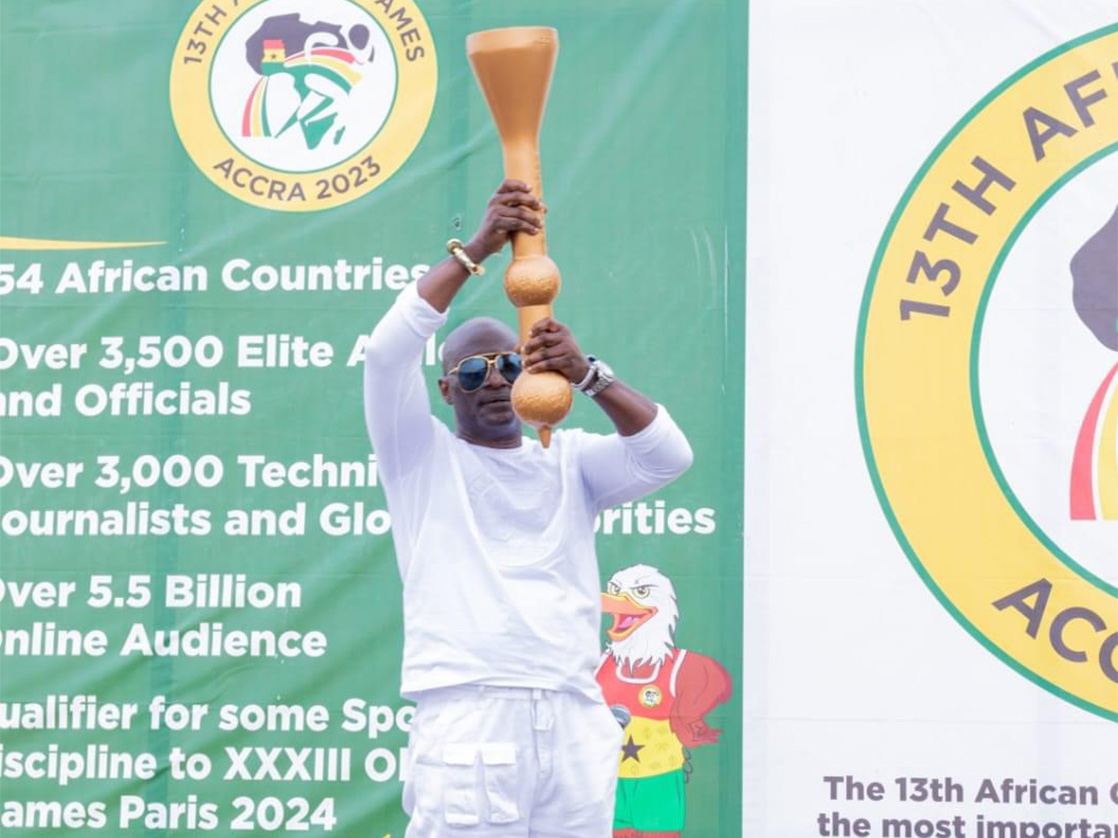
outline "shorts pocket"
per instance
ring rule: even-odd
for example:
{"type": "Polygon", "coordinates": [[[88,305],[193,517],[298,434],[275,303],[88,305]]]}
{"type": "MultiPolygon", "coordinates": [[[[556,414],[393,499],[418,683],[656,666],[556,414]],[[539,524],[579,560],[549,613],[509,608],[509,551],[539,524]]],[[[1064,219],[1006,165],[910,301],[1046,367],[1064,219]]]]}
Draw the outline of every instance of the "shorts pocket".
{"type": "Polygon", "coordinates": [[[516,822],[519,818],[518,798],[519,782],[516,759],[516,744],[511,742],[485,743],[481,747],[485,791],[488,804],[488,822],[494,824],[504,824],[516,822]]]}
{"type": "Polygon", "coordinates": [[[477,753],[477,745],[470,743],[444,744],[442,751],[443,763],[442,775],[443,787],[442,792],[443,814],[447,824],[456,827],[467,827],[479,824],[478,801],[475,766],[477,753]]]}

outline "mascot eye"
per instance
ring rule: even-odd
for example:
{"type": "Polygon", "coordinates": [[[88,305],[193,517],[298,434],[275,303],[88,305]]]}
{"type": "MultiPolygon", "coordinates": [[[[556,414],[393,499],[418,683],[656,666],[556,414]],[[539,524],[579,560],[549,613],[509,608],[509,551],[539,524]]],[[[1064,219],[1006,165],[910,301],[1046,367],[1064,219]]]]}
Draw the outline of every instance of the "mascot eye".
{"type": "Polygon", "coordinates": [[[633,589],[633,592],[637,598],[643,599],[648,597],[650,593],[650,586],[640,586],[633,589]]]}
{"type": "Polygon", "coordinates": [[[608,585],[608,590],[610,594],[617,595],[620,593],[620,586],[615,582],[611,581],[608,585]]]}

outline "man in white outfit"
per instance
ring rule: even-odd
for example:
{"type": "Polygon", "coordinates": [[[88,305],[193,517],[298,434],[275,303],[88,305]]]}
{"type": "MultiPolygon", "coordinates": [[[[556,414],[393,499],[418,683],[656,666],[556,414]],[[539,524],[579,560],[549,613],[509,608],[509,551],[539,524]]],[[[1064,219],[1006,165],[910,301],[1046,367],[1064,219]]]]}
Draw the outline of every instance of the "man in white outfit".
{"type": "Polygon", "coordinates": [[[600,582],[594,543],[594,517],[606,508],[641,497],[671,481],[691,465],[691,447],[666,411],[617,379],[603,362],[583,356],[566,326],[549,319],[537,324],[524,347],[508,327],[487,318],[472,319],[453,331],[444,344],[440,394],[455,409],[455,432],[433,417],[420,365],[426,342],[446,320],[449,305],[477,265],[502,248],[512,233],[537,235],[545,209],[524,183],[507,180],[493,196],[478,233],[463,249],[405,289],[375,329],[365,357],[365,405],[367,424],[392,518],[397,560],[404,586],[405,633],[401,693],[418,704],[410,735],[404,806],[411,819],[406,838],[471,835],[510,838],[609,838],[621,732],[593,676],[599,660],[600,582]],[[511,384],[523,366],[524,374],[554,369],[591,397],[612,420],[618,433],[605,436],[574,430],[557,430],[548,449],[524,435],[510,404],[511,384]]]}

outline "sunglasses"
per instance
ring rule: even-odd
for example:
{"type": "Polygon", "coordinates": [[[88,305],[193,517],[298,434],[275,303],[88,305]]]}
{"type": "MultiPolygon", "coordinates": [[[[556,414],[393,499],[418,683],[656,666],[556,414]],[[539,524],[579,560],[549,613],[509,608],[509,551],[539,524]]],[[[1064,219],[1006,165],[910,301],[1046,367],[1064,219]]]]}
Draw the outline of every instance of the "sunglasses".
{"type": "Polygon", "coordinates": [[[448,371],[447,376],[457,374],[459,385],[464,392],[472,392],[482,387],[489,375],[490,367],[494,365],[507,382],[513,383],[522,371],[521,358],[517,352],[505,352],[471,356],[463,359],[452,369],[448,371]]]}

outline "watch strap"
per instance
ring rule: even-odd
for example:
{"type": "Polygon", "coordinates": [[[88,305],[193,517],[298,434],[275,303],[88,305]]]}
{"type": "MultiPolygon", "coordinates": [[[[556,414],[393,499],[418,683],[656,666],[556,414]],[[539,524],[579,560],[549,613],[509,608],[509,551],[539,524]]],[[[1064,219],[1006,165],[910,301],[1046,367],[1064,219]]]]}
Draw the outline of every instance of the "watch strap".
{"type": "Polygon", "coordinates": [[[596,374],[592,383],[586,387],[583,391],[587,396],[594,397],[600,393],[614,382],[615,378],[609,368],[597,359],[594,359],[593,368],[596,374]]]}
{"type": "Polygon", "coordinates": [[[585,392],[595,378],[597,373],[597,359],[591,355],[586,357],[588,364],[588,369],[586,375],[577,383],[572,382],[571,385],[574,389],[585,392]]]}

